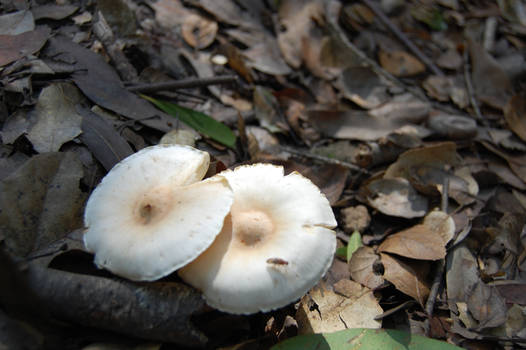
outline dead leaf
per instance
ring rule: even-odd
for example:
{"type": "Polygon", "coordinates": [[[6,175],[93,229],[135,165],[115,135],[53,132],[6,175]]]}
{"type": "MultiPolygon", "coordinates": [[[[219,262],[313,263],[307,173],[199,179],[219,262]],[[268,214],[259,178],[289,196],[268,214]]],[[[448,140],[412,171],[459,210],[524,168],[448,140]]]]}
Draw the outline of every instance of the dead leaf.
{"type": "Polygon", "coordinates": [[[429,294],[429,286],[426,277],[428,272],[429,266],[422,261],[408,260],[402,260],[385,253],[380,253],[382,263],[384,267],[384,278],[395,285],[396,288],[402,292],[412,297],[423,306],[429,294]]]}
{"type": "Polygon", "coordinates": [[[185,8],[180,0],[160,0],[151,4],[151,5],[155,12],[155,20],[163,27],[168,29],[173,28],[177,26],[182,24],[187,16],[191,16],[192,12],[185,8]]]}
{"type": "Polygon", "coordinates": [[[33,6],[31,10],[35,19],[38,20],[43,18],[56,20],[60,20],[66,18],[70,16],[78,10],[78,7],[74,5],[64,4],[60,5],[56,4],[44,4],[46,5],[33,6]]]}
{"type": "Polygon", "coordinates": [[[501,284],[497,284],[496,287],[499,292],[505,299],[507,304],[513,304],[526,305],[526,284],[513,282],[511,283],[501,284]]]}
{"type": "Polygon", "coordinates": [[[504,109],[504,115],[507,123],[511,130],[516,134],[524,141],[526,141],[526,93],[521,93],[523,94],[518,94],[509,99],[504,109]]]}
{"type": "Polygon", "coordinates": [[[446,282],[448,301],[450,308],[454,312],[456,308],[455,303],[467,300],[467,293],[474,288],[479,279],[478,265],[475,257],[464,243],[454,247],[448,255],[446,263],[446,282]]]}
{"type": "Polygon", "coordinates": [[[26,10],[19,11],[13,12],[6,14],[0,16],[0,35],[18,35],[26,32],[33,31],[35,28],[34,17],[32,11],[26,10]]]}
{"type": "Polygon", "coordinates": [[[428,205],[427,199],[416,192],[409,182],[403,178],[385,178],[371,181],[361,189],[363,194],[369,205],[387,215],[409,218],[421,217],[425,215],[427,211],[428,205]]]}
{"type": "Polygon", "coordinates": [[[268,89],[261,86],[256,86],[253,95],[254,114],[262,126],[271,132],[277,132],[289,129],[280,114],[279,103],[275,96],[268,89]]]}
{"type": "Polygon", "coordinates": [[[422,122],[428,115],[431,109],[431,105],[427,102],[425,102],[417,98],[413,95],[409,93],[397,95],[392,99],[379,107],[368,110],[368,114],[375,117],[396,120],[399,124],[408,123],[414,123],[416,124],[422,122]]]}
{"type": "Polygon", "coordinates": [[[82,165],[73,152],[62,152],[60,153],[46,153],[32,157],[22,166],[0,183],[0,208],[0,226],[6,237],[6,246],[10,251],[19,256],[25,256],[33,250],[38,249],[62,237],[72,230],[82,226],[82,209],[86,195],[80,191],[79,182],[83,175],[82,165]]]}
{"type": "Polygon", "coordinates": [[[345,297],[328,290],[315,289],[310,292],[308,296],[302,299],[296,317],[298,324],[298,330],[299,334],[303,334],[332,332],[349,328],[381,328],[381,322],[373,319],[384,312],[379,305],[372,291],[370,290],[358,297],[352,298],[345,297]],[[316,307],[312,310],[309,304],[309,298],[315,303],[316,307]]]}
{"type": "Polygon", "coordinates": [[[31,142],[35,150],[40,153],[58,151],[63,144],[73,139],[81,133],[81,124],[82,118],[76,111],[76,105],[83,101],[83,97],[80,92],[75,86],[65,83],[51,85],[43,89],[39,96],[35,110],[35,117],[36,121],[29,131],[27,137],[31,142]]]}
{"type": "Polygon", "coordinates": [[[448,49],[445,53],[441,54],[437,59],[436,62],[439,67],[448,69],[455,70],[460,68],[463,62],[462,57],[458,52],[457,50],[453,49],[448,49]]]}
{"type": "Polygon", "coordinates": [[[90,150],[97,159],[104,167],[108,171],[117,163],[128,156],[134,153],[132,149],[125,139],[115,131],[111,125],[98,115],[85,108],[77,107],[77,110],[82,118],[82,122],[81,126],[82,130],[81,140],[90,150]]]}
{"type": "Polygon", "coordinates": [[[16,35],[0,35],[0,67],[8,64],[26,56],[37,52],[44,46],[51,32],[50,28],[46,26],[38,26],[35,30],[16,35]]]}
{"type": "Polygon", "coordinates": [[[428,121],[429,128],[435,132],[439,136],[445,137],[449,139],[459,140],[472,138],[477,135],[477,124],[474,119],[462,116],[443,114],[439,114],[431,117],[428,121]]]}
{"type": "Polygon", "coordinates": [[[526,155],[514,155],[504,151],[494,146],[487,142],[481,142],[487,149],[506,160],[506,161],[513,172],[524,182],[526,182],[526,155]]]}
{"type": "Polygon", "coordinates": [[[201,16],[194,14],[192,14],[185,17],[181,30],[184,40],[191,46],[198,49],[203,49],[207,47],[212,44],[215,39],[218,30],[218,26],[217,22],[209,20],[201,16]]]}
{"type": "Polygon", "coordinates": [[[472,63],[472,77],[476,95],[479,100],[495,108],[503,110],[511,96],[512,86],[509,77],[494,58],[480,45],[472,40],[469,40],[469,47],[472,63]]]}
{"type": "Polygon", "coordinates": [[[438,260],[444,258],[446,254],[445,246],[443,238],[428,226],[423,224],[419,224],[394,234],[388,236],[378,248],[378,252],[384,252],[393,253],[405,257],[422,260],[438,260]]]}
{"type": "Polygon", "coordinates": [[[375,272],[375,264],[379,262],[379,256],[375,252],[373,248],[365,246],[362,246],[353,253],[349,262],[349,270],[353,280],[373,290],[384,284],[384,280],[382,276],[375,272]]]}
{"type": "Polygon", "coordinates": [[[13,144],[17,138],[24,134],[26,134],[33,122],[31,117],[25,110],[19,109],[9,116],[5,122],[0,133],[2,140],[3,144],[13,144]]]}
{"type": "Polygon", "coordinates": [[[86,96],[101,107],[108,109],[131,119],[136,120],[152,128],[165,132],[170,130],[175,122],[173,118],[160,111],[143,99],[125,89],[119,77],[113,68],[104,61],[103,57],[63,37],[57,36],[49,40],[49,44],[46,48],[46,55],[55,60],[74,63],[75,71],[72,76],[75,83],[86,96]]]}
{"type": "Polygon", "coordinates": [[[446,165],[453,166],[458,164],[459,160],[456,150],[456,144],[452,142],[444,142],[424,147],[412,149],[405,152],[400,155],[397,161],[389,166],[385,173],[384,178],[402,177],[408,179],[410,178],[410,169],[416,167],[427,165],[437,168],[442,168],[443,170],[446,165]]]}
{"type": "Polygon", "coordinates": [[[412,55],[404,51],[388,51],[380,50],[378,55],[379,61],[383,68],[390,73],[396,76],[401,77],[405,77],[415,75],[422,73],[426,71],[425,65],[412,55]]]}
{"type": "Polygon", "coordinates": [[[350,67],[342,71],[339,82],[340,86],[341,85],[344,96],[363,108],[368,109],[375,108],[388,101],[389,97],[387,93],[387,88],[375,72],[367,67],[350,67]]]}
{"type": "Polygon", "coordinates": [[[467,302],[468,308],[471,314],[479,323],[476,329],[481,330],[485,328],[496,327],[502,325],[506,320],[506,316],[507,308],[503,299],[497,290],[495,286],[489,286],[480,279],[475,285],[472,290],[469,291],[467,297],[467,302]]]}
{"type": "Polygon", "coordinates": [[[299,68],[303,60],[302,55],[302,42],[303,38],[310,38],[311,32],[318,30],[315,23],[323,23],[324,11],[322,4],[315,0],[296,1],[289,0],[280,2],[278,14],[281,25],[286,29],[278,35],[278,44],[285,60],[290,66],[296,69],[299,68]]]}

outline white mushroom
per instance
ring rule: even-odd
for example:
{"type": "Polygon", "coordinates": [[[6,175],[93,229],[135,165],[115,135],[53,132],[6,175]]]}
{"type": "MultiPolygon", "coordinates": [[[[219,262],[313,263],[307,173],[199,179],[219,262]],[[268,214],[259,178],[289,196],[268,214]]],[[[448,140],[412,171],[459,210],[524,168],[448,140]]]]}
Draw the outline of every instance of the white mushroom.
{"type": "Polygon", "coordinates": [[[182,278],[190,284],[202,291],[208,304],[220,310],[233,313],[246,314],[262,311],[267,311],[284,306],[304,295],[328,270],[332,262],[336,246],[336,237],[332,230],[337,224],[328,200],[312,182],[296,172],[284,177],[283,168],[268,164],[256,164],[251,166],[240,166],[233,171],[228,170],[218,174],[226,177],[234,192],[234,202],[230,213],[225,220],[223,229],[214,242],[202,255],[179,271],[182,278]]]}
{"type": "Polygon", "coordinates": [[[204,251],[210,245],[221,230],[225,217],[228,213],[233,201],[233,193],[226,179],[220,175],[200,182],[208,169],[209,161],[209,154],[188,146],[172,145],[159,145],[146,148],[128,157],[116,165],[104,178],[90,196],[85,210],[84,221],[87,230],[84,235],[84,244],[88,250],[95,253],[95,262],[99,267],[107,269],[118,275],[133,280],[155,280],[167,275],[191,261],[204,251]]]}

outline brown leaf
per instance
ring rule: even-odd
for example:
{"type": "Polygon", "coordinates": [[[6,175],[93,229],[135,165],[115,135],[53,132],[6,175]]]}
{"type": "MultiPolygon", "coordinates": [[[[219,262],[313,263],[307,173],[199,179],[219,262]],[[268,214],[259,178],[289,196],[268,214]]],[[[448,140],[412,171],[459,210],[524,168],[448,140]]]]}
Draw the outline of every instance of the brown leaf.
{"type": "Polygon", "coordinates": [[[426,214],[428,206],[427,198],[419,195],[407,180],[403,178],[385,178],[371,181],[361,189],[361,190],[369,205],[387,215],[402,217],[407,218],[421,217],[426,214]]]}
{"type": "Polygon", "coordinates": [[[384,278],[395,285],[396,288],[402,292],[412,297],[423,306],[429,294],[429,287],[426,278],[428,267],[426,264],[420,261],[401,260],[384,253],[380,253],[381,261],[384,266],[384,278]]]}
{"type": "Polygon", "coordinates": [[[466,245],[461,244],[453,248],[454,249],[448,255],[446,265],[446,282],[448,301],[450,304],[450,309],[455,303],[467,300],[467,293],[474,288],[479,279],[478,265],[475,257],[467,247],[466,245]]]}
{"type": "Polygon", "coordinates": [[[103,57],[63,37],[58,36],[51,39],[46,49],[46,55],[51,58],[68,62],[74,61],[75,71],[72,76],[75,83],[87,97],[100,106],[106,108],[131,119],[136,120],[152,128],[162,131],[169,131],[175,122],[173,118],[163,113],[143,99],[125,89],[119,77],[113,68],[104,61],[103,57]]]}
{"type": "Polygon", "coordinates": [[[61,5],[53,4],[44,4],[46,5],[35,6],[31,8],[35,20],[46,18],[57,20],[60,20],[70,16],[78,10],[77,6],[65,4],[61,5]]]}
{"type": "Polygon", "coordinates": [[[466,301],[470,312],[479,323],[477,329],[480,330],[486,328],[501,326],[506,320],[506,314],[507,308],[504,300],[497,290],[495,286],[489,286],[480,280],[475,285],[473,289],[469,291],[466,301]]]}
{"type": "Polygon", "coordinates": [[[487,142],[482,141],[482,143],[487,149],[501,157],[506,160],[509,166],[514,173],[524,182],[526,182],[526,155],[514,155],[504,151],[494,146],[487,142]]]}
{"type": "Polygon", "coordinates": [[[76,105],[84,100],[83,96],[77,88],[73,85],[65,83],[53,84],[43,89],[39,96],[35,110],[35,115],[36,121],[29,131],[27,137],[31,142],[35,150],[40,153],[58,151],[63,144],[73,139],[81,133],[81,125],[82,118],[75,110],[76,105]]]}
{"type": "Polygon", "coordinates": [[[50,28],[43,26],[38,26],[35,30],[16,35],[0,35],[0,66],[4,66],[21,58],[39,51],[45,44],[51,32],[50,28]]]}
{"type": "Polygon", "coordinates": [[[114,130],[112,126],[101,117],[87,109],[79,106],[77,110],[82,117],[82,125],[81,123],[82,132],[80,139],[90,150],[97,159],[104,167],[108,171],[117,163],[133,153],[131,146],[127,143],[125,139],[114,130]]]}
{"type": "Polygon", "coordinates": [[[367,67],[349,67],[342,72],[340,78],[339,84],[340,82],[344,96],[363,108],[369,109],[377,107],[388,101],[389,97],[387,93],[387,88],[381,81],[377,74],[371,69],[367,67]]]}
{"type": "Polygon", "coordinates": [[[425,72],[425,65],[412,55],[404,51],[389,51],[379,50],[379,61],[383,68],[390,73],[396,76],[401,77],[405,77],[419,74],[425,72]]]}
{"type": "Polygon", "coordinates": [[[510,128],[514,132],[524,141],[526,141],[526,93],[521,93],[523,94],[518,94],[509,99],[504,109],[504,115],[507,123],[510,128]]]}
{"type": "Polygon", "coordinates": [[[298,324],[298,331],[300,334],[332,332],[349,328],[381,328],[381,322],[373,319],[383,312],[371,289],[356,298],[348,298],[328,290],[314,289],[308,295],[317,306],[317,309],[312,309],[309,304],[309,298],[303,298],[300,304],[296,317],[298,324]]]}
{"type": "Polygon", "coordinates": [[[437,168],[443,168],[447,165],[455,166],[459,161],[456,149],[456,144],[453,142],[443,142],[432,145],[409,150],[401,154],[396,162],[390,165],[386,171],[384,177],[385,178],[404,177],[402,178],[410,179],[410,169],[419,166],[428,165],[437,168]]]}
{"type": "Polygon", "coordinates": [[[375,274],[374,266],[379,260],[379,256],[375,252],[373,248],[365,246],[362,246],[353,253],[349,262],[349,270],[353,280],[373,290],[384,284],[384,280],[382,276],[376,273],[375,274]]]}
{"type": "Polygon", "coordinates": [[[86,196],[80,191],[79,182],[83,175],[82,165],[73,152],[62,152],[60,153],[46,153],[32,157],[22,166],[0,183],[0,208],[0,226],[5,235],[7,248],[16,255],[25,256],[33,250],[38,249],[63,236],[74,229],[82,226],[82,207],[86,196]]]}
{"type": "Polygon", "coordinates": [[[522,283],[508,283],[504,284],[497,284],[496,287],[499,292],[505,299],[507,304],[513,304],[526,305],[526,284],[522,283]]]}
{"type": "Polygon", "coordinates": [[[410,258],[424,260],[438,260],[444,258],[446,254],[444,240],[435,232],[429,227],[423,224],[419,224],[389,236],[382,243],[378,248],[378,251],[383,252],[387,252],[410,258]]]}
{"type": "Polygon", "coordinates": [[[192,14],[185,17],[181,30],[184,40],[191,46],[198,49],[202,49],[207,47],[212,44],[215,39],[218,30],[218,26],[217,22],[209,20],[201,16],[194,14],[192,14]]]}
{"type": "Polygon", "coordinates": [[[479,100],[495,108],[503,110],[511,96],[512,86],[511,82],[508,76],[495,59],[480,45],[472,40],[469,40],[469,47],[472,63],[472,77],[476,95],[479,100]]]}

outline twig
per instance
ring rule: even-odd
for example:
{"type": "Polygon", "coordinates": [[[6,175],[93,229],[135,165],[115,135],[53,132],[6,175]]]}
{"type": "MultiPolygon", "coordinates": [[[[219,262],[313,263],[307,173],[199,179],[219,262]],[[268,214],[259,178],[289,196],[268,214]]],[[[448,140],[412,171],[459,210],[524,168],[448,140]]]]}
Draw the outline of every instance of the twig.
{"type": "MultiPolygon", "coordinates": [[[[435,263],[435,272],[433,282],[431,286],[429,295],[425,305],[425,311],[428,316],[428,318],[425,323],[426,329],[429,330],[429,319],[432,317],[435,303],[442,282],[445,266],[445,259],[441,259],[435,263]]],[[[449,177],[445,176],[443,181],[441,201],[441,210],[446,214],[448,209],[449,191],[449,177]]]]}
{"type": "Polygon", "coordinates": [[[173,90],[206,86],[212,85],[233,83],[237,81],[237,76],[228,75],[226,76],[222,76],[202,78],[193,78],[178,80],[174,80],[156,83],[142,84],[138,84],[128,87],[128,91],[132,92],[149,93],[168,90],[173,90]]]}
{"type": "Polygon", "coordinates": [[[429,101],[425,94],[418,88],[407,86],[394,76],[385,70],[377,63],[371,59],[361,50],[348,40],[339,25],[332,20],[328,19],[328,28],[334,36],[337,39],[347,48],[361,61],[361,63],[370,68],[377,74],[392,82],[395,85],[399,87],[403,90],[409,92],[422,101],[429,102],[429,101]]]}
{"type": "Polygon", "coordinates": [[[360,167],[350,163],[314,154],[307,151],[303,151],[299,150],[286,146],[279,146],[283,151],[299,156],[303,157],[317,160],[326,163],[339,165],[350,169],[351,170],[361,172],[359,173],[369,174],[369,172],[365,169],[360,168],[360,167]]]}
{"type": "Polygon", "coordinates": [[[126,81],[133,81],[137,80],[138,76],[136,69],[132,66],[124,54],[113,33],[109,25],[100,11],[98,10],[97,15],[98,20],[94,23],[93,28],[94,33],[104,46],[108,54],[111,58],[115,65],[116,70],[118,71],[122,79],[126,81]]]}
{"type": "Polygon", "coordinates": [[[374,317],[374,320],[380,320],[395,313],[408,307],[418,302],[415,301],[417,300],[409,300],[399,305],[388,310],[381,314],[374,317]]]}
{"type": "Polygon", "coordinates": [[[372,10],[381,22],[422,62],[436,75],[440,76],[444,76],[444,73],[415,45],[410,40],[407,36],[396,27],[393,23],[372,1],[368,0],[361,0],[365,5],[372,10]]]}
{"type": "Polygon", "coordinates": [[[465,41],[464,46],[464,52],[463,56],[464,66],[464,78],[467,91],[469,97],[470,103],[475,112],[475,116],[477,120],[484,125],[487,126],[487,122],[483,117],[481,113],[477,102],[474,95],[474,91],[469,71],[470,69],[469,57],[468,53],[467,44],[465,41]]]}

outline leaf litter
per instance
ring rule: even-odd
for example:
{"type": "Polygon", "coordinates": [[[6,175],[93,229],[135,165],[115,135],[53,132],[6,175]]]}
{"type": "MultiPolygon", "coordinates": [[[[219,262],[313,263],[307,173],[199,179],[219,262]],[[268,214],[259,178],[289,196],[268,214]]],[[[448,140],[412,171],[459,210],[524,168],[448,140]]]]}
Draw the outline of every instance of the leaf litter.
{"type": "MultiPolygon", "coordinates": [[[[4,261],[0,276],[8,291],[0,297],[2,323],[20,337],[6,338],[4,328],[0,331],[0,345],[27,345],[38,350],[51,341],[56,348],[107,346],[117,348],[196,346],[211,348],[269,347],[298,333],[321,333],[317,348],[336,348],[351,328],[398,328],[444,340],[459,346],[480,346],[489,340],[500,346],[524,346],[524,323],[526,180],[523,63],[525,5],[519,1],[476,4],[452,1],[432,1],[424,6],[399,2],[323,2],[315,0],[269,2],[159,1],[152,2],[100,1],[97,8],[79,1],[42,5],[3,1],[0,58],[2,89],[0,103],[1,166],[0,199],[0,255],[4,261]],[[298,171],[313,181],[327,197],[338,219],[338,254],[325,278],[296,304],[269,313],[234,317],[204,308],[199,292],[184,286],[175,275],[151,284],[132,283],[93,268],[76,235],[82,234],[82,213],[86,198],[107,171],[127,155],[158,142],[190,144],[213,155],[209,176],[226,167],[262,161],[286,165],[287,172],[298,171]],[[40,321],[20,322],[21,305],[5,299],[23,288],[28,299],[36,298],[47,311],[38,314],[76,329],[74,346],[65,328],[56,325],[53,337],[42,331],[40,321]],[[194,80],[175,89],[155,88],[153,83],[194,80]],[[150,102],[131,91],[139,85],[149,85],[150,102]],[[235,75],[235,81],[214,83],[209,79],[235,75]],[[108,38],[96,27],[106,21],[108,38]],[[7,276],[15,276],[16,284],[8,284],[7,276]]],[[[358,339],[369,339],[367,332],[360,331],[358,339]]]]}

